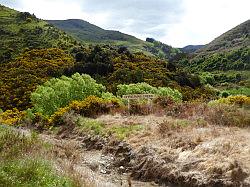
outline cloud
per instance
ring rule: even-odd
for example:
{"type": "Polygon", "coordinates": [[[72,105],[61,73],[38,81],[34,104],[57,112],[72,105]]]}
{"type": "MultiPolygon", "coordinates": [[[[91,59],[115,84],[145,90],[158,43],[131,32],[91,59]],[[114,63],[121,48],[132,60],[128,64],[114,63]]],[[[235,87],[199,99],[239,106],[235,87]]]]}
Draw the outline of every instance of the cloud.
{"type": "Polygon", "coordinates": [[[66,19],[75,18],[82,19],[106,29],[118,30],[125,33],[133,35],[142,39],[148,37],[152,37],[165,43],[176,47],[180,47],[191,44],[205,44],[211,41],[216,37],[246,20],[250,18],[250,13],[249,9],[250,5],[250,0],[0,0],[0,3],[11,7],[21,11],[27,11],[34,14],[38,17],[44,19],[66,19]]]}
{"type": "Polygon", "coordinates": [[[119,30],[128,33],[132,33],[138,36],[145,36],[145,35],[157,37],[159,38],[163,36],[166,29],[166,23],[171,23],[178,22],[182,15],[183,9],[182,4],[183,0],[127,0],[118,0],[120,1],[109,0],[101,1],[97,0],[93,0],[89,1],[85,0],[82,4],[82,11],[89,13],[87,14],[105,13],[109,16],[106,17],[109,18],[106,22],[100,23],[98,24],[105,28],[119,30]]]}

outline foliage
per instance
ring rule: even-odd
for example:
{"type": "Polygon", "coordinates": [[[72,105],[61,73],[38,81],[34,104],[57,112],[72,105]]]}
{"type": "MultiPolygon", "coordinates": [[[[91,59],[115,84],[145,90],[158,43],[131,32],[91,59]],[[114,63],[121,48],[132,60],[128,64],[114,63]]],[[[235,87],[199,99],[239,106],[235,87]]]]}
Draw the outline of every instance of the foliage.
{"type": "Polygon", "coordinates": [[[183,101],[193,101],[197,100],[204,101],[208,101],[212,99],[216,99],[218,97],[219,91],[216,90],[216,89],[209,87],[206,86],[200,87],[193,89],[187,86],[182,87],[178,86],[177,85],[177,89],[182,93],[183,97],[183,101]]]}
{"type": "Polygon", "coordinates": [[[14,108],[13,110],[7,110],[4,112],[0,113],[0,123],[8,125],[13,125],[17,124],[22,120],[25,115],[25,112],[21,111],[17,110],[19,109],[14,108]]]}
{"type": "Polygon", "coordinates": [[[131,53],[124,47],[117,48],[105,45],[107,46],[99,46],[89,47],[82,49],[74,49],[73,53],[74,53],[77,62],[74,67],[69,70],[66,74],[73,74],[74,72],[85,73],[89,73],[100,83],[106,86],[109,92],[116,93],[117,89],[117,85],[122,84],[126,84],[144,82],[156,87],[163,87],[168,86],[179,90],[179,86],[183,87],[187,86],[193,88],[188,91],[192,93],[194,89],[202,87],[199,76],[188,73],[187,72],[177,68],[174,63],[169,63],[165,61],[154,58],[141,53],[131,53]]]}
{"type": "Polygon", "coordinates": [[[55,20],[47,21],[50,23],[61,29],[75,37],[79,41],[84,43],[99,44],[101,43],[121,47],[126,47],[129,51],[134,52],[142,52],[150,56],[155,56],[166,60],[172,58],[177,54],[182,53],[178,48],[174,48],[170,46],[155,40],[148,42],[143,41],[133,36],[128,35],[117,31],[105,30],[82,20],[72,19],[68,20],[55,20]]]}
{"type": "MultiPolygon", "coordinates": [[[[192,70],[197,72],[202,71],[212,71],[219,70],[223,71],[234,70],[250,70],[250,58],[249,60],[250,52],[250,48],[248,47],[243,47],[239,49],[233,49],[235,50],[221,52],[208,54],[204,55],[199,55],[190,60],[191,61],[187,64],[181,64],[184,65],[188,65],[192,70]]],[[[179,62],[183,62],[185,61],[181,61],[179,62]]]]}
{"type": "Polygon", "coordinates": [[[49,119],[49,123],[53,125],[60,125],[61,123],[62,116],[66,113],[70,111],[72,111],[77,114],[80,114],[86,117],[94,117],[100,114],[105,114],[109,113],[112,109],[118,108],[120,106],[120,102],[118,100],[114,99],[105,99],[99,98],[95,96],[90,96],[81,101],[72,101],[68,106],[61,108],[59,108],[56,112],[51,115],[49,119]]]}
{"type": "Polygon", "coordinates": [[[229,93],[231,95],[245,95],[249,97],[250,95],[250,88],[246,87],[241,87],[237,88],[227,89],[225,91],[229,93]]]}
{"type": "Polygon", "coordinates": [[[32,50],[25,53],[13,61],[8,63],[2,64],[0,66],[0,96],[0,105],[4,110],[8,109],[17,108],[22,110],[27,109],[30,105],[30,94],[35,90],[38,85],[43,83],[51,77],[55,76],[59,76],[63,74],[64,70],[72,66],[73,66],[73,60],[70,56],[65,54],[63,50],[51,48],[53,49],[48,49],[32,50]]]}
{"type": "Polygon", "coordinates": [[[99,114],[108,113],[112,107],[113,108],[119,107],[119,103],[115,99],[107,100],[94,96],[90,96],[88,97],[82,101],[74,101],[69,104],[69,108],[76,112],[77,113],[87,117],[93,117],[99,114]]]}
{"type": "Polygon", "coordinates": [[[25,12],[19,12],[1,5],[0,8],[0,47],[1,45],[0,54],[0,63],[8,62],[27,50],[35,49],[48,48],[58,48],[68,50],[74,45],[78,43],[75,40],[62,31],[59,30],[46,22],[42,20],[37,18],[29,13],[25,12]]]}
{"type": "Polygon", "coordinates": [[[158,88],[148,85],[150,84],[144,83],[138,83],[136,84],[131,84],[127,85],[123,84],[118,85],[117,89],[118,87],[117,95],[122,96],[122,95],[133,94],[155,94],[159,96],[166,96],[170,97],[174,100],[177,101],[181,101],[182,99],[182,95],[178,90],[172,89],[168,87],[158,87],[158,88]]]}
{"type": "Polygon", "coordinates": [[[106,88],[100,84],[97,84],[95,80],[90,77],[90,76],[85,74],[81,75],[77,73],[71,76],[71,78],[64,76],[60,78],[53,78],[37,88],[36,91],[31,94],[31,100],[34,107],[35,111],[39,112],[45,115],[51,115],[59,108],[64,107],[74,100],[81,100],[91,95],[101,96],[102,93],[106,88]]]}
{"type": "Polygon", "coordinates": [[[250,98],[249,96],[241,95],[237,95],[233,96],[229,96],[225,98],[221,98],[217,100],[211,101],[210,104],[212,105],[222,103],[226,104],[244,106],[242,105],[250,106],[250,98]]]}
{"type": "Polygon", "coordinates": [[[200,75],[201,83],[205,85],[206,84],[214,85],[215,83],[215,79],[213,75],[214,74],[212,74],[208,72],[204,72],[200,75]]]}
{"type": "Polygon", "coordinates": [[[159,41],[157,41],[152,38],[147,38],[146,41],[150,43],[149,44],[145,46],[145,49],[156,56],[162,59],[172,60],[170,59],[172,59],[177,55],[181,53],[182,53],[180,49],[176,48],[174,48],[159,41]],[[150,44],[152,45],[149,45],[150,44]]]}

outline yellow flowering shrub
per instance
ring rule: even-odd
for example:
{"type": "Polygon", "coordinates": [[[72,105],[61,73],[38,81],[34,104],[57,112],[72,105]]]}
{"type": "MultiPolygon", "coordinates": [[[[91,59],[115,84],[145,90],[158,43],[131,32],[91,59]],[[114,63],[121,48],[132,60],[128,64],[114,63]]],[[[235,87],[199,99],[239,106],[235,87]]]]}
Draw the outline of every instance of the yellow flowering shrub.
{"type": "Polygon", "coordinates": [[[45,82],[52,77],[59,76],[63,74],[65,69],[67,69],[73,66],[74,62],[73,58],[62,50],[53,48],[49,49],[39,49],[28,51],[24,53],[14,60],[10,62],[6,63],[0,63],[0,101],[0,105],[3,110],[8,110],[13,108],[17,108],[20,110],[24,110],[31,107],[30,101],[30,97],[31,93],[35,90],[37,86],[45,82]]]}
{"type": "Polygon", "coordinates": [[[249,106],[250,104],[250,98],[249,96],[241,95],[236,95],[234,96],[230,96],[226,98],[221,98],[217,100],[210,102],[210,104],[215,104],[219,103],[226,104],[233,104],[241,106],[245,105],[249,106]]]}
{"type": "Polygon", "coordinates": [[[64,114],[70,110],[70,108],[68,107],[62,107],[64,108],[59,108],[54,114],[49,117],[48,122],[50,124],[59,124],[64,114]]]}
{"type": "Polygon", "coordinates": [[[23,111],[19,111],[19,110],[15,108],[12,110],[7,110],[4,112],[0,113],[0,122],[1,124],[12,125],[16,125],[19,121],[20,123],[21,118],[22,120],[25,115],[25,112],[23,111]]]}
{"type": "Polygon", "coordinates": [[[109,113],[111,109],[114,109],[119,107],[120,105],[118,100],[116,99],[104,99],[94,96],[90,96],[85,99],[81,101],[72,101],[68,106],[60,108],[52,115],[50,116],[49,121],[48,119],[49,124],[55,124],[57,125],[61,123],[62,118],[64,114],[70,111],[72,111],[78,114],[82,115],[86,117],[94,117],[99,114],[109,113]]]}

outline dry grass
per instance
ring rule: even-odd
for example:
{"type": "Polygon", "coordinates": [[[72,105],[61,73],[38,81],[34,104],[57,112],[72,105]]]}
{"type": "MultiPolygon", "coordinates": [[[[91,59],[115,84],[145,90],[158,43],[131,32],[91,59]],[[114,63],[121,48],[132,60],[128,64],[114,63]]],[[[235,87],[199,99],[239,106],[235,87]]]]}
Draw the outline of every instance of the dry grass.
{"type": "Polygon", "coordinates": [[[200,126],[197,122],[191,121],[185,121],[182,126],[183,121],[169,118],[163,123],[159,123],[156,128],[153,124],[149,131],[135,135],[128,140],[128,142],[140,155],[145,148],[151,153],[149,154],[144,154],[144,158],[151,159],[152,166],[145,161],[142,167],[147,171],[147,175],[141,171],[142,168],[137,168],[133,175],[137,176],[138,173],[146,179],[156,180],[157,179],[168,180],[172,177],[177,184],[196,186],[203,184],[214,186],[220,179],[221,181],[220,185],[223,186],[227,183],[235,186],[244,184],[246,185],[250,185],[250,142],[250,129],[241,129],[237,127],[213,126],[207,124],[204,126],[200,126]],[[166,168],[172,172],[170,173],[166,173],[166,168]],[[154,166],[158,163],[158,167],[154,166]]]}

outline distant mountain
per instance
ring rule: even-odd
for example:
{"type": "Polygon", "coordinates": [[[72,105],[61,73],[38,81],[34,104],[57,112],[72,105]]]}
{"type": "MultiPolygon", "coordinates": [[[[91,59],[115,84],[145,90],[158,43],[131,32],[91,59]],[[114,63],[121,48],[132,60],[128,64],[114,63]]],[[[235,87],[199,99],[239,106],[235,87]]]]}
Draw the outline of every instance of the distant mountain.
{"type": "Polygon", "coordinates": [[[199,54],[208,54],[217,52],[228,51],[246,47],[250,47],[250,20],[248,20],[230,30],[218,37],[208,44],[204,46],[204,47],[197,51],[195,51],[199,54]]]}
{"type": "Polygon", "coordinates": [[[192,53],[204,47],[206,45],[188,45],[182,48],[180,48],[181,51],[185,53],[192,53]]]}
{"type": "Polygon", "coordinates": [[[59,48],[66,50],[77,44],[76,40],[71,37],[64,32],[58,29],[44,21],[35,17],[36,16],[26,12],[19,12],[15,10],[9,8],[2,5],[0,5],[0,47],[1,45],[0,52],[0,63],[6,62],[14,58],[21,53],[30,49],[47,48],[52,48],[50,47],[59,48]]]}
{"type": "Polygon", "coordinates": [[[68,34],[72,36],[79,41],[86,43],[90,43],[94,44],[98,43],[109,44],[119,46],[123,46],[127,47],[130,51],[135,52],[142,52],[148,55],[156,56],[162,59],[170,59],[177,54],[182,52],[178,49],[170,46],[157,41],[153,39],[152,41],[144,41],[137,38],[133,36],[119,32],[120,31],[106,30],[101,28],[86,21],[78,19],[71,19],[67,20],[46,20],[51,24],[64,31],[68,34]]]}

